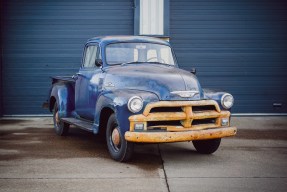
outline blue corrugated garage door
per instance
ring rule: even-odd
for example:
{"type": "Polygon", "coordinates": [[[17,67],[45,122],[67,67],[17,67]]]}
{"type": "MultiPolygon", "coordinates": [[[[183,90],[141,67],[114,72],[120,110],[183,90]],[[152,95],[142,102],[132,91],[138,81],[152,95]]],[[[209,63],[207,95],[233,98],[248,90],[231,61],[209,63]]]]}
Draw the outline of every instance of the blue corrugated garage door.
{"type": "Polygon", "coordinates": [[[221,88],[232,93],[235,96],[236,102],[232,112],[241,113],[287,113],[287,107],[287,30],[287,2],[276,0],[222,0],[218,1],[178,0],[171,0],[170,6],[171,16],[171,43],[175,48],[181,68],[189,69],[196,66],[198,72],[198,76],[203,86],[213,88],[221,88]],[[282,107],[273,107],[273,103],[277,104],[282,107]]]}
{"type": "Polygon", "coordinates": [[[47,110],[41,108],[42,102],[46,99],[50,83],[49,76],[58,75],[70,75],[75,73],[78,69],[80,65],[82,50],[84,44],[87,39],[94,36],[103,35],[133,34],[133,0],[59,0],[27,0],[23,1],[15,0],[9,0],[4,3],[1,11],[4,16],[1,28],[3,41],[3,58],[2,62],[3,74],[2,78],[3,92],[3,115],[28,114],[42,114],[47,113],[47,110]]]}

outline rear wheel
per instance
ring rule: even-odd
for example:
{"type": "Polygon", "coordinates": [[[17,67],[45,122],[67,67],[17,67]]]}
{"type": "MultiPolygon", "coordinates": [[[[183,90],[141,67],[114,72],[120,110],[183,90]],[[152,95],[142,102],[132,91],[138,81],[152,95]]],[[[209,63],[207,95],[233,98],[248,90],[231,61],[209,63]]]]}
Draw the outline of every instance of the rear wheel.
{"type": "Polygon", "coordinates": [[[54,106],[53,115],[54,129],[57,135],[64,136],[68,134],[70,124],[69,126],[69,124],[62,121],[61,120],[59,117],[58,106],[56,102],[54,106]]]}
{"type": "Polygon", "coordinates": [[[192,141],[195,148],[196,148],[197,152],[204,154],[211,154],[215,152],[219,147],[221,142],[221,138],[217,139],[203,140],[196,140],[192,141]]]}
{"type": "Polygon", "coordinates": [[[132,156],[133,152],[133,148],[134,144],[125,140],[124,136],[120,131],[119,126],[116,119],[115,114],[112,114],[109,118],[107,125],[106,134],[106,139],[109,152],[112,158],[117,161],[124,162],[130,160],[132,156]]]}

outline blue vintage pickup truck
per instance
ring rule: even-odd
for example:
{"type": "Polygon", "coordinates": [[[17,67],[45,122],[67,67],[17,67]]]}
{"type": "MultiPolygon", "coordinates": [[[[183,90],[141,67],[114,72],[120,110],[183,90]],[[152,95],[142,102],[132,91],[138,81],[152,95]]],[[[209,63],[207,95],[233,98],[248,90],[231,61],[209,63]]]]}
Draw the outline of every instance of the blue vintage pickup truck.
{"type": "Polygon", "coordinates": [[[139,36],[105,36],[89,39],[85,46],[82,63],[78,73],[70,77],[58,76],[52,78],[52,83],[47,104],[53,115],[55,132],[62,136],[68,133],[71,124],[96,134],[104,131],[109,152],[112,158],[118,161],[126,161],[132,158],[134,143],[159,143],[192,141],[195,148],[199,153],[210,154],[216,151],[220,144],[221,138],[236,135],[237,128],[230,126],[230,110],[234,101],[233,96],[225,92],[218,92],[207,89],[202,89],[194,71],[192,73],[178,68],[175,55],[168,42],[156,38],[139,36]]]}

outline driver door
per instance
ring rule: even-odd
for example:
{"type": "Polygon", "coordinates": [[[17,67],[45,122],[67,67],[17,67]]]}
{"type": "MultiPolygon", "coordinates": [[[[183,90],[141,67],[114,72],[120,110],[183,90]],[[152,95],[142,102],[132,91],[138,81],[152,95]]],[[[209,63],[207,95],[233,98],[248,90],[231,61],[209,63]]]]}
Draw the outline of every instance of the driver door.
{"type": "Polygon", "coordinates": [[[85,52],[82,67],[80,68],[79,73],[77,73],[78,77],[76,81],[75,92],[75,106],[77,114],[82,118],[89,120],[93,120],[95,111],[95,104],[100,90],[99,89],[99,82],[100,78],[102,75],[102,71],[99,66],[98,68],[95,64],[95,60],[100,58],[99,50],[99,46],[96,44],[86,45],[85,52]]]}

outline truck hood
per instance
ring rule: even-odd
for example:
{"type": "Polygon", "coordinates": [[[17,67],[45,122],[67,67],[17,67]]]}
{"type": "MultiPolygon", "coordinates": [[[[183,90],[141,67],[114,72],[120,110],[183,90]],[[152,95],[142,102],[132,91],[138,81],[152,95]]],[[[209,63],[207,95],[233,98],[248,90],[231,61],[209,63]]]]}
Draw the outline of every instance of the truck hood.
{"type": "Polygon", "coordinates": [[[104,85],[104,89],[108,90],[123,89],[129,89],[145,91],[154,93],[158,96],[159,100],[198,100],[203,98],[203,92],[199,83],[196,76],[184,70],[171,66],[156,64],[152,64],[148,63],[146,64],[133,64],[114,66],[110,67],[104,71],[106,71],[106,75],[104,85]]]}

